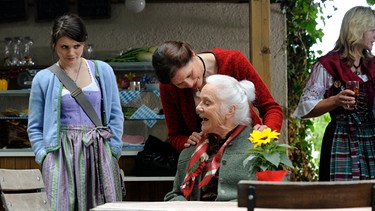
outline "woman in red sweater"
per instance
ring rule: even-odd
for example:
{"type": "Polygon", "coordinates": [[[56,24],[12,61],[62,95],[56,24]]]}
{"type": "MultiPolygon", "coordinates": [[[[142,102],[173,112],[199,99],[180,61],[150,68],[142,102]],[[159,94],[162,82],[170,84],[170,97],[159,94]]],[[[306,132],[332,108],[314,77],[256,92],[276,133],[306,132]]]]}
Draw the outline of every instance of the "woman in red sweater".
{"type": "Polygon", "coordinates": [[[275,101],[267,87],[247,58],[239,51],[216,48],[196,54],[187,42],[179,41],[167,41],[158,47],[153,55],[152,62],[156,74],[160,82],[160,95],[163,108],[168,129],[168,139],[172,146],[181,151],[186,147],[196,144],[201,138],[200,127],[201,129],[201,120],[196,113],[195,108],[200,102],[200,91],[205,83],[205,78],[210,75],[219,74],[228,75],[233,77],[240,81],[245,79],[254,83],[256,94],[256,99],[252,105],[258,109],[259,117],[251,107],[251,114],[254,124],[253,129],[261,131],[268,127],[273,130],[280,131],[283,119],[282,107],[275,101]]]}

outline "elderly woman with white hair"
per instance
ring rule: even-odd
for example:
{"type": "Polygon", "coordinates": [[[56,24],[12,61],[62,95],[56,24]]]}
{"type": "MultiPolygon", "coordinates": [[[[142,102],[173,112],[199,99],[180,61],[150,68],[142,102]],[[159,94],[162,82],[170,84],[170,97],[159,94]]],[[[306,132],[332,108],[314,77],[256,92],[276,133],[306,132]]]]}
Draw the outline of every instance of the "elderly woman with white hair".
{"type": "Polygon", "coordinates": [[[200,97],[201,101],[196,108],[196,110],[202,120],[202,139],[195,145],[185,149],[181,152],[178,163],[178,167],[172,191],[166,194],[165,201],[180,201],[184,200],[199,201],[228,201],[237,199],[237,183],[241,180],[248,179],[248,171],[243,166],[243,161],[248,155],[245,154],[246,150],[253,146],[248,140],[250,134],[252,130],[249,109],[251,103],[255,98],[255,89],[252,82],[245,80],[239,82],[235,78],[224,75],[213,75],[206,78],[206,83],[201,92],[200,97]]]}

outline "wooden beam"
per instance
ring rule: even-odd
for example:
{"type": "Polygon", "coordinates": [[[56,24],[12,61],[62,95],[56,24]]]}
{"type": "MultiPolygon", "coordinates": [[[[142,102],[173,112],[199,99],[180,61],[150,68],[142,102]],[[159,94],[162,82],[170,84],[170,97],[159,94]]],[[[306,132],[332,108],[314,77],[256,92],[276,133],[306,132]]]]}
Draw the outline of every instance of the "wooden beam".
{"type": "Polygon", "coordinates": [[[258,72],[270,90],[271,90],[271,71],[270,38],[270,0],[250,0],[249,7],[249,12],[250,24],[249,28],[250,42],[250,60],[255,68],[258,72]]]}

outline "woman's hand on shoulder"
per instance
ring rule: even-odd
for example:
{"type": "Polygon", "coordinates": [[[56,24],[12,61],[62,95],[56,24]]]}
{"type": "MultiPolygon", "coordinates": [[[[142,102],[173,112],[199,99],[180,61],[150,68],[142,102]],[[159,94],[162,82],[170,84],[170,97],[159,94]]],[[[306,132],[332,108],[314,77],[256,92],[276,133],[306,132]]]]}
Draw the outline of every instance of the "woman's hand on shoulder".
{"type": "Polygon", "coordinates": [[[186,148],[192,146],[192,145],[196,145],[201,139],[203,134],[203,132],[197,133],[199,132],[193,132],[189,137],[187,141],[184,145],[186,148]]]}
{"type": "Polygon", "coordinates": [[[265,129],[269,127],[267,125],[263,125],[257,124],[255,126],[254,124],[253,130],[256,130],[261,132],[265,129]]]}

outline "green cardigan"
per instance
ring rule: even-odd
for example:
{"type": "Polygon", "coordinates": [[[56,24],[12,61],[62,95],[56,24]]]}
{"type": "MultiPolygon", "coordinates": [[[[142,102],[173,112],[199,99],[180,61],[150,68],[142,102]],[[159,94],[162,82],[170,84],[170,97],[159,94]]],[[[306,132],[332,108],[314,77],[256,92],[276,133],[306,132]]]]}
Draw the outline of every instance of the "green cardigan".
{"type": "MultiPolygon", "coordinates": [[[[243,167],[243,160],[249,155],[245,153],[249,148],[253,146],[248,139],[252,130],[250,127],[246,127],[238,136],[234,138],[232,142],[228,145],[224,151],[219,170],[218,171],[219,178],[218,185],[218,193],[216,201],[226,201],[237,200],[237,185],[240,180],[249,180],[248,169],[243,167]]],[[[181,153],[178,162],[177,170],[172,191],[166,194],[164,200],[167,201],[185,201],[187,200],[183,195],[180,188],[184,180],[189,162],[195,146],[184,149],[181,153]]],[[[199,201],[201,192],[198,188],[198,185],[203,175],[201,174],[197,179],[190,197],[190,201],[199,201]]]]}

